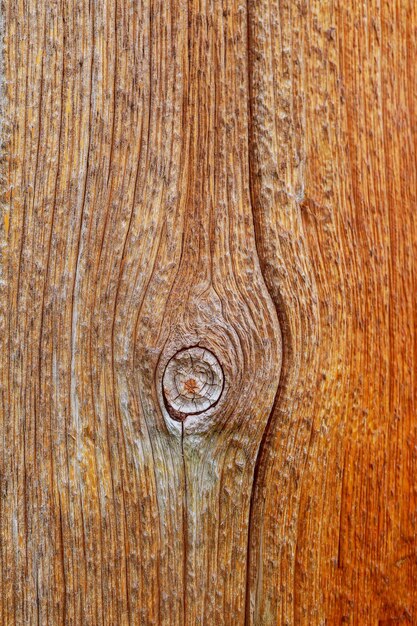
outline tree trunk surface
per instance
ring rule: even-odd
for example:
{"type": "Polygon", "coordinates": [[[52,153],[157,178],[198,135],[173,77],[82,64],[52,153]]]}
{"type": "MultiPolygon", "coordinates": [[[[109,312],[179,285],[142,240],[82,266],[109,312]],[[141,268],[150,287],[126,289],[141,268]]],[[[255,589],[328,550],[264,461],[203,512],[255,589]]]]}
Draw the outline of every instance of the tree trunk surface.
{"type": "Polygon", "coordinates": [[[0,622],[5,626],[312,626],[417,624],[417,143],[417,3],[413,0],[347,0],[3,0],[0,252],[0,622]]]}

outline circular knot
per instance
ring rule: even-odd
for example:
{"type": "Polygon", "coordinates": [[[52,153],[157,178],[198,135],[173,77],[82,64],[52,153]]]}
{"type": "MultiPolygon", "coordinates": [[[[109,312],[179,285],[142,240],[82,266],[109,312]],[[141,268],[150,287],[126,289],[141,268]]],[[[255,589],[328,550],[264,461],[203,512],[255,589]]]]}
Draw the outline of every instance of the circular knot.
{"type": "Polygon", "coordinates": [[[215,355],[206,348],[192,347],[182,349],[172,356],[165,369],[163,377],[163,392],[168,411],[173,418],[182,421],[189,415],[201,413],[213,406],[219,399],[223,391],[224,381],[223,371],[219,362],[215,355]]]}

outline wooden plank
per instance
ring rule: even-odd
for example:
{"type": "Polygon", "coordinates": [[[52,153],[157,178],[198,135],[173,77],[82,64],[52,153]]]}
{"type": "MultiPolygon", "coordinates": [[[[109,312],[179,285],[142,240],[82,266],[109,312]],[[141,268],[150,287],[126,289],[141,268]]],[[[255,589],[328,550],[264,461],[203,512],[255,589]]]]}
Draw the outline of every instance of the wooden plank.
{"type": "MultiPolygon", "coordinates": [[[[4,482],[7,495],[2,516],[4,614],[7,624],[188,624],[244,621],[248,523],[254,463],[278,384],[281,358],[280,332],[276,312],[265,286],[257,258],[249,190],[246,13],[242,4],[232,1],[227,9],[213,3],[122,2],[21,4],[10,1],[6,8],[6,39],[7,115],[10,125],[7,165],[8,236],[4,259],[7,283],[3,314],[7,320],[4,342],[4,482]],[[202,413],[170,416],[162,394],[163,376],[167,363],[179,350],[200,345],[215,355],[222,375],[221,395],[215,405],[202,413]]],[[[195,385],[206,363],[204,355],[195,356],[189,377],[181,383],[195,385]]]]}
{"type": "Polygon", "coordinates": [[[0,586],[1,623],[6,625],[249,624],[365,624],[413,623],[417,619],[416,554],[416,299],[416,10],[413,0],[350,2],[287,0],[171,0],[27,1],[5,0],[3,12],[5,86],[2,107],[2,161],[0,343],[0,586]]]}
{"type": "Polygon", "coordinates": [[[343,624],[374,625],[417,623],[416,550],[416,276],[415,265],[417,242],[416,217],[416,3],[411,1],[375,2],[287,2],[265,0],[250,3],[251,98],[253,163],[252,170],[253,204],[259,233],[258,249],[266,282],[276,304],[283,333],[283,366],[278,397],[259,460],[252,517],[248,607],[251,624],[343,624]]]}

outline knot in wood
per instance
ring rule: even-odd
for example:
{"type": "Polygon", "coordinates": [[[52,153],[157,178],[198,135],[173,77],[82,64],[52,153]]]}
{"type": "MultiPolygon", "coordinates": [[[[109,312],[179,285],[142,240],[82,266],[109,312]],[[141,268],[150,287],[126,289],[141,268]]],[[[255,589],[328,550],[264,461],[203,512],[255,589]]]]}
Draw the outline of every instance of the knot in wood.
{"type": "Polygon", "coordinates": [[[166,405],[171,417],[181,422],[189,415],[198,414],[207,410],[217,403],[222,393],[224,384],[224,377],[222,368],[216,356],[209,349],[197,347],[189,347],[179,351],[168,361],[163,377],[163,393],[166,405]]]}

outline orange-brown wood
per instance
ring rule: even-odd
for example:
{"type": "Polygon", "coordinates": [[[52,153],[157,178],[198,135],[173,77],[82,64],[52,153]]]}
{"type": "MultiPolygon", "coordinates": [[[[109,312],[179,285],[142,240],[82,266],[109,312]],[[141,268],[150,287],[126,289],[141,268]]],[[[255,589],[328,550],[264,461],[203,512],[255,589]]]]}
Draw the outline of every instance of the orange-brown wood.
{"type": "Polygon", "coordinates": [[[0,623],[6,626],[169,625],[292,626],[417,624],[417,571],[416,264],[417,4],[411,0],[350,2],[289,0],[61,0],[5,0],[2,11],[3,53],[0,262],[0,623]]]}

